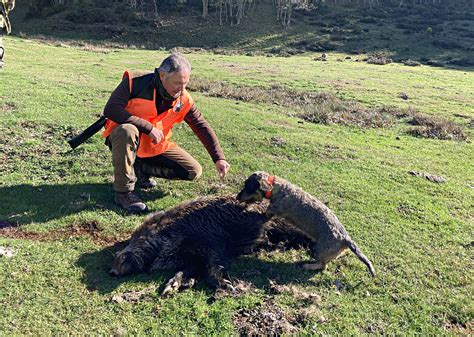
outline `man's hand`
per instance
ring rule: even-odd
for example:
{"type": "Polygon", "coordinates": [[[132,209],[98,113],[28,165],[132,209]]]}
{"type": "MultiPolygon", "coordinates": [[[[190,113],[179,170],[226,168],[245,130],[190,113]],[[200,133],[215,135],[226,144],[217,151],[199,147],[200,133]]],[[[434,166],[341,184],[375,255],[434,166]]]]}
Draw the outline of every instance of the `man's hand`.
{"type": "Polygon", "coordinates": [[[227,174],[230,167],[230,164],[225,160],[217,160],[219,161],[215,162],[215,166],[218,174],[221,180],[223,180],[227,174]]]}
{"type": "Polygon", "coordinates": [[[157,144],[160,142],[161,142],[164,137],[162,130],[158,129],[154,127],[153,127],[152,131],[147,135],[152,138],[152,140],[153,144],[157,144]]]}

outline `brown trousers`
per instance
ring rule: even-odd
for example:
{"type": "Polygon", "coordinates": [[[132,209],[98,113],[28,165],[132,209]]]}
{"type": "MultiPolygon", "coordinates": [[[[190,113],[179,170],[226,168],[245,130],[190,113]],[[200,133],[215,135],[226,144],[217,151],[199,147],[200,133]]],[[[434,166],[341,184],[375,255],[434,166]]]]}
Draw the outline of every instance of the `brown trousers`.
{"type": "Polygon", "coordinates": [[[195,180],[201,176],[202,172],[202,167],[192,156],[183,149],[177,146],[157,156],[145,158],[137,158],[136,153],[139,141],[139,131],[133,124],[121,124],[115,128],[107,139],[106,143],[112,151],[112,159],[114,170],[114,183],[113,187],[116,192],[125,192],[134,191],[136,179],[134,168],[139,163],[141,172],[156,177],[168,179],[195,180]]]}

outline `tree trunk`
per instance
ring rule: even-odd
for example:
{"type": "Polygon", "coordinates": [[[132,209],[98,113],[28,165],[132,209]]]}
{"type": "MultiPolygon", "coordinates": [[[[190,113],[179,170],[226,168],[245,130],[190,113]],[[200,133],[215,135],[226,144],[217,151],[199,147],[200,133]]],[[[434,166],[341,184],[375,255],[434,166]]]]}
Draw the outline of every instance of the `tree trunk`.
{"type": "Polygon", "coordinates": [[[202,17],[205,18],[206,18],[208,14],[208,10],[209,0],[202,0],[203,7],[202,12],[202,17]]]}

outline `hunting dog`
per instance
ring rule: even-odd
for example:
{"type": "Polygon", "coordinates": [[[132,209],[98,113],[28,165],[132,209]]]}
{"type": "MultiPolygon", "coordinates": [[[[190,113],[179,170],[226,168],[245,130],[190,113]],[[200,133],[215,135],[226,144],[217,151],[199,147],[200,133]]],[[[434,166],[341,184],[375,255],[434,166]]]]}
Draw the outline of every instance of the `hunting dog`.
{"type": "Polygon", "coordinates": [[[167,269],[172,269],[178,272],[167,283],[162,293],[166,295],[180,289],[193,286],[197,278],[203,278],[215,289],[222,288],[233,291],[232,283],[226,275],[230,262],[237,256],[251,252],[266,240],[273,237],[281,241],[283,237],[288,237],[293,241],[308,245],[310,241],[300,232],[288,230],[288,224],[278,219],[269,220],[265,215],[265,207],[258,203],[252,205],[237,201],[234,195],[224,197],[210,197],[194,200],[177,206],[165,212],[161,211],[148,216],[143,223],[132,235],[127,247],[116,254],[112,267],[109,273],[114,276],[122,276],[140,272],[167,269]]]}
{"type": "Polygon", "coordinates": [[[304,232],[313,242],[311,248],[311,255],[318,263],[305,264],[303,268],[311,270],[324,270],[327,263],[336,258],[348,247],[367,267],[372,276],[375,276],[375,271],[370,261],[361,251],[332,211],[320,201],[313,196],[287,181],[279,177],[273,176],[265,172],[258,171],[249,176],[245,183],[244,187],[237,197],[238,200],[249,202],[260,201],[265,198],[269,199],[269,205],[265,215],[269,218],[278,216],[283,218],[304,232]]]}

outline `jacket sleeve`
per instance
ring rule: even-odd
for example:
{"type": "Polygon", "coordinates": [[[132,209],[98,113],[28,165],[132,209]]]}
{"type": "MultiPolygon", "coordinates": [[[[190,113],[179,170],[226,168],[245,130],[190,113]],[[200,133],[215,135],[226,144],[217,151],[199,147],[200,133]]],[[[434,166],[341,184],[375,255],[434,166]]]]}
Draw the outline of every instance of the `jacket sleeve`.
{"type": "Polygon", "coordinates": [[[124,77],[122,81],[113,92],[106,105],[104,109],[104,116],[109,119],[119,124],[124,124],[128,123],[136,126],[138,130],[142,133],[148,134],[153,130],[153,125],[149,122],[143,119],[136,116],[130,114],[125,108],[127,105],[130,98],[130,91],[129,87],[128,78],[124,77]]]}
{"type": "Polygon", "coordinates": [[[184,119],[190,127],[200,140],[204,146],[211,157],[214,163],[220,160],[225,160],[224,153],[222,149],[215,133],[209,124],[204,118],[200,111],[199,111],[194,103],[190,110],[186,115],[184,119]]]}

